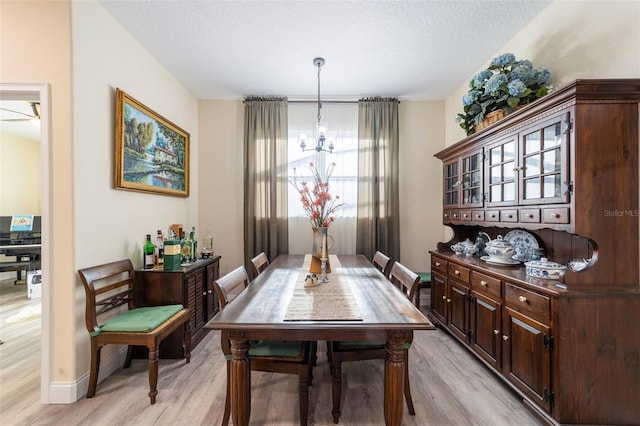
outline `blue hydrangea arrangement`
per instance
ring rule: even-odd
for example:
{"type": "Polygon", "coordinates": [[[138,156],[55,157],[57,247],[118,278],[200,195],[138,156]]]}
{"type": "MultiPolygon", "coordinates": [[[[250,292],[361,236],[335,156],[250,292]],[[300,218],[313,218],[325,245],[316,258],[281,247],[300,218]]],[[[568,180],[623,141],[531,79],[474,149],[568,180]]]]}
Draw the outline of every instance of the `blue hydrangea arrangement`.
{"type": "Polygon", "coordinates": [[[527,104],[547,94],[553,89],[549,83],[550,73],[546,68],[535,68],[529,60],[517,60],[513,53],[505,53],[493,59],[489,67],[475,75],[469,82],[469,90],[462,98],[464,113],[458,114],[457,120],[468,136],[476,132],[476,126],[481,124],[486,115],[494,111],[501,110],[507,115],[512,112],[520,106],[527,104]]]}

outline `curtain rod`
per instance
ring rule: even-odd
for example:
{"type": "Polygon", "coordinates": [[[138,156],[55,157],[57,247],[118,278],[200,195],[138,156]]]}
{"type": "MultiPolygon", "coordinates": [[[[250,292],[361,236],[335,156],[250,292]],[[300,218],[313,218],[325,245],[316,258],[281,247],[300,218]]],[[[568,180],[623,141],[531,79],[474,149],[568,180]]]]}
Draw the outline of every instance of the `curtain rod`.
{"type": "MultiPolygon", "coordinates": [[[[334,100],[321,100],[322,105],[323,104],[327,103],[350,104],[358,103],[358,100],[354,101],[334,100]]],[[[292,103],[308,103],[317,104],[317,100],[290,100],[287,102],[292,103]]]]}

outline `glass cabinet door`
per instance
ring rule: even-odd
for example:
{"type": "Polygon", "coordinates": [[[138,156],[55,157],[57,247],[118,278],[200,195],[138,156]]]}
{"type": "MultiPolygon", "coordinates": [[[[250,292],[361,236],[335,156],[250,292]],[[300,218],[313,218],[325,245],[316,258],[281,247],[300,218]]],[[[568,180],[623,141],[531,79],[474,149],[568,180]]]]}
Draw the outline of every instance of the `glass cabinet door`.
{"type": "Polygon", "coordinates": [[[483,205],[483,178],[482,174],[483,168],[483,151],[479,150],[461,158],[461,200],[461,205],[465,207],[478,207],[483,205]]]}
{"type": "Polygon", "coordinates": [[[517,145],[515,136],[511,136],[489,146],[487,152],[487,158],[488,164],[486,181],[487,195],[486,206],[512,205],[516,203],[517,197],[516,171],[517,167],[517,145]]]}
{"type": "Polygon", "coordinates": [[[445,207],[458,206],[459,202],[459,182],[458,159],[450,163],[446,163],[444,166],[444,198],[443,203],[445,207]]]}
{"type": "Polygon", "coordinates": [[[519,204],[555,203],[568,202],[568,170],[566,157],[567,145],[568,114],[563,114],[547,121],[539,126],[523,131],[520,137],[521,175],[519,193],[519,204]]]}

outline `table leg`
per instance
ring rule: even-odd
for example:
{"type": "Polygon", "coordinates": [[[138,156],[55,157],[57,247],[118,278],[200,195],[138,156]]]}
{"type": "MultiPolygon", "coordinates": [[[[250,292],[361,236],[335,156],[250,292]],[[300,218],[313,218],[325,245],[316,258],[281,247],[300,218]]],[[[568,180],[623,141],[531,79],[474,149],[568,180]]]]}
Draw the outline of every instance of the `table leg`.
{"type": "Polygon", "coordinates": [[[403,345],[405,341],[405,332],[401,331],[394,331],[389,334],[387,345],[387,358],[385,362],[384,410],[385,424],[388,426],[398,426],[402,425],[403,407],[404,369],[404,360],[403,345]]]}
{"type": "Polygon", "coordinates": [[[234,425],[243,426],[247,426],[249,422],[251,406],[251,386],[250,381],[251,377],[250,368],[250,359],[248,354],[249,346],[248,340],[244,337],[230,337],[232,358],[231,363],[231,416],[234,425]]]}

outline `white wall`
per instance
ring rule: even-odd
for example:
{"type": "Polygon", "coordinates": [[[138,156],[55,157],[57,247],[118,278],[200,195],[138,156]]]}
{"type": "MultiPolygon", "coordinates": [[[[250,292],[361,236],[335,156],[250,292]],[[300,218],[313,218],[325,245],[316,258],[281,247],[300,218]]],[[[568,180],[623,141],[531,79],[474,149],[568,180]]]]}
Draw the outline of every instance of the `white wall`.
{"type": "MultiPolygon", "coordinates": [[[[506,52],[514,53],[517,59],[530,59],[535,66],[547,67],[550,71],[552,83],[559,88],[576,79],[585,78],[640,78],[640,1],[554,1],[504,46],[483,64],[479,64],[477,71],[484,69],[488,66],[492,58],[506,52]]],[[[470,75],[445,101],[446,142],[449,146],[466,136],[455,120],[456,115],[462,112],[461,98],[468,90],[468,82],[474,75],[470,75]]]]}
{"type": "MultiPolygon", "coordinates": [[[[166,233],[171,223],[182,223],[185,227],[198,226],[198,101],[95,1],[72,2],[73,64],[73,100],[75,239],[75,263],[77,269],[130,257],[135,267],[142,267],[141,250],[146,234],[154,234],[158,228],[166,233]],[[190,133],[191,177],[191,197],[185,198],[119,190],[114,189],[115,113],[115,88],[120,88],[154,111],[190,133]]],[[[73,308],[76,312],[77,374],[85,373],[89,367],[89,339],[82,320],[84,316],[84,292],[78,278],[73,308]]]]}
{"type": "MultiPolygon", "coordinates": [[[[7,133],[1,133],[0,141],[0,215],[5,216],[16,214],[28,214],[41,215],[41,177],[40,142],[26,139],[7,133]]],[[[32,125],[30,122],[24,125],[32,125]]]]}
{"type": "Polygon", "coordinates": [[[211,230],[214,241],[214,253],[221,256],[220,273],[225,274],[244,263],[243,214],[244,201],[243,174],[243,132],[244,106],[242,101],[214,100],[200,100],[198,111],[199,120],[200,162],[198,179],[200,183],[198,195],[199,203],[198,217],[202,232],[206,229],[211,230]]]}

